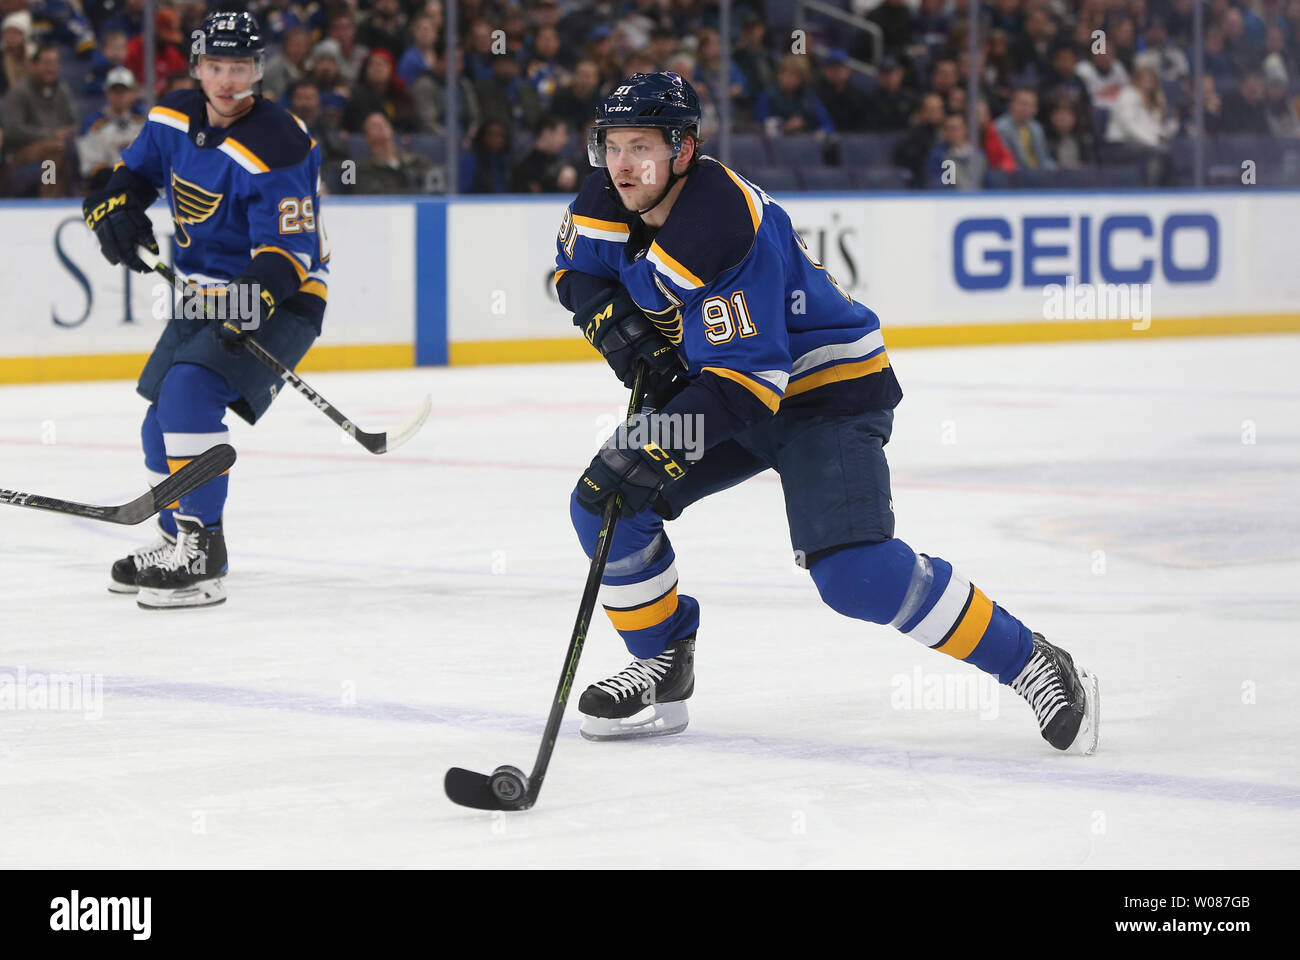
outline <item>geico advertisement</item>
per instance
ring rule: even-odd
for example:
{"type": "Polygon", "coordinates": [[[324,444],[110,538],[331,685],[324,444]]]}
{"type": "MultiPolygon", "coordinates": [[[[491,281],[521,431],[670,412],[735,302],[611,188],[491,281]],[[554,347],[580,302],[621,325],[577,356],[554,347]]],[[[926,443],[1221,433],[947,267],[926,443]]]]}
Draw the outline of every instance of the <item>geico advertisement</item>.
{"type": "Polygon", "coordinates": [[[1237,221],[1241,204],[1236,198],[1183,195],[1168,198],[1149,196],[1082,196],[1007,200],[953,201],[936,205],[934,220],[943,265],[934,279],[938,306],[969,306],[983,315],[991,302],[1000,310],[1042,307],[1047,288],[1066,286],[1149,286],[1157,312],[1182,311],[1193,305],[1206,311],[1233,309],[1238,288],[1236,266],[1244,236],[1237,221]]]}
{"type": "MultiPolygon", "coordinates": [[[[106,263],[77,206],[60,204],[52,208],[0,207],[0,287],[4,292],[4,310],[0,314],[0,356],[58,356],[149,352],[166,323],[170,301],[167,283],[160,278],[106,263]]],[[[414,213],[408,205],[330,206],[328,198],[323,205],[331,252],[328,304],[321,343],[404,343],[414,338],[414,213]]],[[[161,200],[148,211],[164,258],[170,260],[173,225],[161,200]]]]}

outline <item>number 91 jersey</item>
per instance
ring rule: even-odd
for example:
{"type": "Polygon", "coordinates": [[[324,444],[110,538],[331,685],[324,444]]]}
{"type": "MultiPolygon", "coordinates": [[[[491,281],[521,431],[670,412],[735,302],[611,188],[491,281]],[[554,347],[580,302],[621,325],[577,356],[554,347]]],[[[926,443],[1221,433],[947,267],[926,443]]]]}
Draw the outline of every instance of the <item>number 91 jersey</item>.
{"type": "Polygon", "coordinates": [[[876,314],[851,298],[808,250],[785,211],[761,189],[711,157],[702,156],[685,183],[663,226],[653,234],[613,193],[604,170],[593,171],[565,215],[557,241],[557,288],[561,301],[571,308],[613,282],[620,283],[688,362],[690,378],[711,374],[741,387],[774,414],[778,409],[811,408],[810,413],[893,408],[901,399],[876,314]]]}
{"type": "Polygon", "coordinates": [[[178,270],[200,283],[220,284],[247,273],[255,260],[257,274],[301,315],[320,321],[326,301],[329,252],[320,213],[320,150],[299,119],[272,102],[257,98],[251,111],[227,128],[207,126],[204,99],[199,90],[181,90],[163,97],[150,112],[145,127],[122,155],[127,170],[164,194],[175,229],[173,252],[178,270]]]}

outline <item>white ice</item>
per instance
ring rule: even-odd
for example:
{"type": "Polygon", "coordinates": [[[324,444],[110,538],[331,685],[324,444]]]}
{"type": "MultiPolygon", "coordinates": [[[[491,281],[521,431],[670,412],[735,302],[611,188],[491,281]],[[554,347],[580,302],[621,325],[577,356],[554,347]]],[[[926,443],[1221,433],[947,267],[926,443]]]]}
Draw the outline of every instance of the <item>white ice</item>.
{"type": "MultiPolygon", "coordinates": [[[[1101,676],[1101,748],[1092,759],[1058,755],[1040,739],[1028,706],[1007,689],[973,686],[993,701],[958,700],[978,672],[882,627],[843,619],[822,605],[807,575],[793,566],[778,481],[771,473],[697,505],[671,527],[683,589],[704,605],[690,729],[665,740],[594,745],[579,738],[572,704],[539,804],[528,813],[490,814],[455,807],[441,793],[446,768],[531,767],[588,568],[568,522],[568,492],[626,400],[599,363],[310,375],[309,381],[368,430],[400,423],[427,390],[435,396],[432,419],[408,445],[383,458],[365,453],[297,395],[283,394],[260,426],[231,425],[238,454],[225,522],[232,561],[228,603],[212,610],[147,612],[105,590],[110,561],[151,536],[149,527],[125,528],[0,506],[1,678],[54,672],[102,678],[102,710],[0,709],[0,867],[708,867],[1295,867],[1300,864],[1300,676],[1295,668],[1300,601],[1300,337],[1132,340],[1102,343],[891,351],[905,394],[889,447],[900,538],[949,560],[987,593],[1101,676]]],[[[137,432],[144,405],[128,382],[0,387],[0,485],[89,502],[122,502],[146,489],[137,432]]],[[[628,656],[600,613],[580,667],[579,688],[623,666],[628,656]]]]}

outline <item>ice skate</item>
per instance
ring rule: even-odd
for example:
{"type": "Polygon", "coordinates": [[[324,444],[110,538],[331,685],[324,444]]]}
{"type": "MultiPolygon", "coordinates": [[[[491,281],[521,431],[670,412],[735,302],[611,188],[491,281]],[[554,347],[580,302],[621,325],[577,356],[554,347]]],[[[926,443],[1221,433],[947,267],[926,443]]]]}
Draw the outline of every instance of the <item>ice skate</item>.
{"type": "Polygon", "coordinates": [[[195,517],[179,514],[175,515],[178,531],[175,545],[170,554],[158,564],[147,567],[137,574],[136,580],[139,590],[136,604],[145,609],[166,609],[210,606],[223,603],[226,598],[223,580],[228,568],[226,547],[220,522],[207,527],[195,517]]]}
{"type": "Polygon", "coordinates": [[[173,552],[175,545],[175,537],[158,527],[158,537],[152,544],[138,549],[127,556],[114,562],[112,566],[108,588],[110,592],[121,594],[135,594],[139,591],[136,579],[139,572],[147,567],[164,562],[173,552]]]}
{"type": "Polygon", "coordinates": [[[653,658],[635,660],[620,672],[587,688],[577,705],[584,718],[580,733],[588,740],[598,741],[662,736],[678,733],[687,727],[689,720],[686,702],[694,690],[694,654],[695,634],[670,644],[664,652],[653,658]]]}
{"type": "Polygon", "coordinates": [[[1028,701],[1036,715],[1043,738],[1058,750],[1090,756],[1097,749],[1099,732],[1099,688],[1096,676],[1081,667],[1076,667],[1068,652],[1051,644],[1041,634],[1033,633],[1033,652],[1028,662],[1010,686],[1028,701]]]}

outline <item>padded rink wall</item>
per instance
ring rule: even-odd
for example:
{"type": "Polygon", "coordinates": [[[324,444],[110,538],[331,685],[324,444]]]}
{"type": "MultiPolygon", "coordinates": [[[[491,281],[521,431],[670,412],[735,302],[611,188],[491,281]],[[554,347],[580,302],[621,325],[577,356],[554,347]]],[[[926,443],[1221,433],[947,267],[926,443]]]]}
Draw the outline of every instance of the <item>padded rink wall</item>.
{"type": "MultiPolygon", "coordinates": [[[[807,194],[779,197],[811,250],[847,292],[879,313],[890,347],[1300,331],[1300,191],[1251,187],[1224,191],[937,194],[807,194]],[[1088,299],[1086,284],[1133,292],[1138,300],[1088,299]]],[[[300,367],[304,372],[438,365],[594,359],[555,297],[552,281],[555,236],[568,198],[329,198],[322,203],[332,268],[324,335],[300,367]]],[[[0,201],[0,383],[135,378],[165,321],[166,285],[104,263],[75,203],[51,201],[0,201]]],[[[173,241],[166,209],[157,204],[151,213],[165,255],[173,241]]]]}

